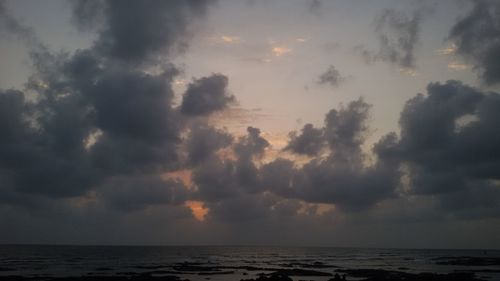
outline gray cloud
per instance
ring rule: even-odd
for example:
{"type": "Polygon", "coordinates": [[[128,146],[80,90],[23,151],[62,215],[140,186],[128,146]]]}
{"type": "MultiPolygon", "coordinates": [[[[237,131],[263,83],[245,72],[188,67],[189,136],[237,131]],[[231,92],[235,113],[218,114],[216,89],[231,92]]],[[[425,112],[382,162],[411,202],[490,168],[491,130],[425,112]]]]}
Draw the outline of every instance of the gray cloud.
{"type": "Polygon", "coordinates": [[[105,27],[98,28],[99,36],[95,46],[72,53],[52,53],[46,48],[40,48],[34,32],[10,16],[2,4],[2,19],[11,33],[26,38],[36,38],[24,41],[30,46],[33,72],[26,85],[26,90],[35,95],[36,99],[26,99],[24,93],[12,90],[2,91],[0,97],[2,113],[9,122],[1,122],[0,127],[3,133],[0,166],[2,177],[9,185],[6,189],[13,200],[5,203],[22,203],[17,199],[36,200],[37,195],[54,198],[82,196],[96,188],[111,177],[127,175],[144,176],[180,168],[179,147],[181,141],[180,132],[184,129],[185,121],[177,108],[173,108],[171,83],[178,71],[166,62],[159,74],[148,74],[132,65],[124,65],[109,57],[145,63],[162,48],[168,48],[182,41],[180,37],[171,33],[179,28],[180,33],[187,31],[183,27],[188,13],[204,13],[205,1],[168,4],[158,1],[146,1],[129,6],[117,1],[103,1],[91,3],[86,1],[75,1],[75,18],[81,20],[81,24],[102,12],[105,27]],[[164,30],[160,33],[153,24],[163,23],[164,30]],[[126,32],[121,28],[133,23],[134,28],[126,32]],[[134,21],[129,20],[127,15],[134,15],[134,21]],[[136,46],[127,42],[141,42],[136,46]],[[102,43],[104,36],[108,42],[102,43]]]}
{"type": "Polygon", "coordinates": [[[253,156],[261,156],[264,152],[265,148],[271,146],[267,140],[260,136],[260,129],[252,127],[247,127],[247,136],[241,137],[235,145],[235,151],[237,155],[241,158],[250,158],[253,156]]]}
{"type": "Polygon", "coordinates": [[[378,51],[373,51],[367,50],[360,46],[355,47],[355,51],[360,53],[364,60],[368,63],[379,61],[387,62],[406,69],[415,69],[415,49],[419,41],[419,36],[421,20],[421,14],[417,11],[410,16],[395,11],[391,9],[386,9],[381,15],[376,18],[375,23],[375,31],[378,37],[380,48],[378,51]]]}
{"type": "Polygon", "coordinates": [[[333,87],[337,87],[344,82],[346,78],[342,76],[338,70],[332,65],[330,65],[326,71],[320,75],[318,80],[317,83],[321,85],[328,84],[332,86],[333,87]]]}
{"type": "MultiPolygon", "coordinates": [[[[371,105],[361,98],[329,111],[320,127],[305,125],[300,132],[292,132],[286,150],[312,158],[304,166],[283,158],[267,159],[270,144],[256,127],[248,127],[246,135],[238,138],[206,124],[206,115],[225,108],[236,99],[227,92],[227,77],[221,74],[196,79],[189,85],[179,108],[173,102],[172,82],[179,71],[167,63],[153,75],[142,70],[163,52],[169,55],[185,44],[191,15],[203,15],[205,2],[164,3],[147,1],[124,7],[117,1],[79,1],[75,13],[78,26],[98,31],[97,41],[91,48],[70,53],[52,53],[46,49],[34,47],[31,53],[34,73],[27,82],[26,91],[0,90],[0,220],[6,229],[1,241],[31,242],[33,229],[49,242],[74,242],[130,243],[140,241],[161,243],[173,241],[179,243],[222,242],[300,241],[301,237],[322,236],[320,241],[331,241],[332,235],[349,242],[353,233],[366,240],[369,226],[359,224],[376,222],[383,224],[439,223],[450,218],[484,226],[499,217],[500,133],[498,127],[500,100],[498,93],[482,91],[455,81],[429,84],[427,92],[409,100],[400,115],[400,132],[387,134],[366,150],[371,105]],[[197,224],[188,208],[182,204],[187,200],[200,200],[208,208],[207,223],[197,224]],[[162,179],[163,174],[187,168],[193,173],[193,189],[187,189],[181,181],[162,179]],[[134,22],[123,23],[135,8],[138,25],[127,35],[123,31],[134,22]],[[335,204],[335,209],[319,214],[317,203],[335,204]],[[166,24],[165,32],[157,35],[151,27],[156,24],[166,24]],[[347,220],[336,229],[323,226],[337,223],[337,216],[347,220]],[[228,158],[220,157],[216,152],[223,148],[228,150],[228,158]],[[153,226],[156,230],[146,233],[142,230],[153,226]],[[213,235],[201,238],[199,233],[213,235]]],[[[414,68],[413,46],[418,38],[419,17],[409,18],[388,12],[380,20],[379,33],[387,37],[388,53],[377,58],[414,68]],[[403,40],[394,46],[392,37],[403,40]]],[[[25,38],[37,38],[18,21],[9,31],[25,38]]],[[[387,230],[384,235],[400,237],[387,230]]]]}
{"type": "Polygon", "coordinates": [[[462,18],[451,28],[448,39],[457,45],[457,53],[472,63],[482,79],[487,84],[495,84],[500,82],[500,68],[496,62],[500,59],[500,2],[492,0],[474,0],[472,10],[466,16],[462,18]]]}
{"type": "Polygon", "coordinates": [[[188,155],[188,162],[192,165],[197,165],[211,158],[217,150],[229,146],[233,140],[233,136],[226,132],[209,126],[202,123],[195,123],[190,129],[190,133],[186,142],[186,148],[188,155]]]}
{"type": "Polygon", "coordinates": [[[367,120],[369,116],[370,105],[365,102],[363,98],[359,98],[358,100],[350,102],[347,107],[341,107],[339,110],[333,109],[328,112],[325,118],[325,136],[332,150],[338,150],[335,152],[339,154],[344,152],[358,154],[360,151],[360,145],[364,142],[368,129],[367,120]]]}
{"type": "Polygon", "coordinates": [[[189,34],[189,27],[192,21],[198,19],[204,15],[208,5],[211,1],[200,1],[196,0],[182,1],[167,1],[149,0],[130,3],[124,3],[123,1],[109,0],[92,3],[85,0],[75,1],[73,17],[76,24],[81,28],[88,27],[94,21],[100,22],[98,40],[94,43],[97,51],[109,57],[122,61],[138,64],[151,59],[155,59],[159,56],[173,53],[186,47],[189,34]]]}
{"type": "Polygon", "coordinates": [[[80,107],[78,97],[69,96],[55,100],[43,100],[37,104],[28,102],[22,92],[10,90],[0,94],[2,118],[0,129],[3,135],[0,150],[1,157],[0,166],[9,176],[12,180],[12,184],[20,191],[55,196],[74,196],[82,193],[95,180],[95,171],[91,166],[82,143],[82,138],[90,131],[89,120],[85,113],[85,108],[80,107]]]}
{"type": "Polygon", "coordinates": [[[241,188],[236,177],[236,163],[232,160],[220,160],[219,158],[213,157],[210,161],[206,161],[193,170],[193,180],[197,187],[197,191],[194,196],[194,198],[204,201],[213,202],[234,197],[241,192],[241,188]]]}
{"type": "Polygon", "coordinates": [[[234,152],[237,158],[233,160],[229,159],[220,159],[217,157],[213,157],[196,167],[193,172],[194,181],[198,188],[197,192],[194,196],[198,199],[211,202],[216,202],[236,197],[246,193],[254,193],[263,191],[260,181],[259,170],[252,160],[262,156],[265,148],[269,146],[269,142],[260,136],[260,130],[252,127],[248,127],[246,136],[240,137],[233,147],[234,152]]]}
{"type": "MultiPolygon", "coordinates": [[[[409,172],[411,189],[412,193],[436,196],[440,199],[443,206],[449,208],[451,212],[472,208],[493,206],[492,202],[498,202],[500,198],[496,182],[499,178],[498,170],[500,166],[500,152],[498,144],[500,140],[500,131],[495,124],[500,112],[500,94],[491,92],[482,92],[477,89],[465,85],[458,81],[448,81],[444,84],[436,83],[429,84],[427,88],[427,95],[420,94],[408,101],[401,115],[400,122],[401,130],[400,141],[385,151],[386,155],[391,155],[398,158],[408,166],[409,172]]],[[[497,209],[495,216],[500,214],[497,209]]]]}
{"type": "Polygon", "coordinates": [[[170,108],[173,95],[169,82],[172,80],[172,73],[164,73],[154,76],[136,72],[113,72],[102,76],[96,84],[92,92],[86,93],[91,96],[96,114],[96,122],[99,128],[113,136],[129,138],[130,137],[147,140],[153,142],[176,139],[178,130],[174,114],[170,108]]]}
{"type": "MultiPolygon", "coordinates": [[[[398,169],[398,162],[386,160],[382,154],[372,166],[365,163],[366,156],[362,151],[361,147],[364,143],[368,127],[366,123],[371,106],[361,98],[338,110],[333,109],[325,116],[325,128],[315,129],[316,136],[313,142],[308,143],[308,150],[317,151],[323,147],[325,143],[329,144],[330,152],[326,158],[318,157],[313,159],[303,167],[299,169],[295,168],[291,162],[280,159],[263,167],[264,173],[263,181],[268,184],[273,184],[276,192],[290,198],[298,198],[309,202],[324,203],[333,203],[346,210],[359,210],[368,208],[378,202],[395,196],[394,192],[398,185],[400,177],[398,169]],[[273,179],[274,175],[279,175],[280,179],[273,179]],[[271,171],[281,171],[275,174],[271,171]],[[325,133],[320,135],[321,130],[325,133]]],[[[292,139],[288,146],[296,146],[298,138],[292,139]]],[[[308,128],[312,130],[312,126],[305,126],[304,131],[308,128]]],[[[378,153],[380,149],[374,149],[374,154],[378,153]]],[[[375,148],[385,145],[384,141],[375,148]]]]}
{"type": "Polygon", "coordinates": [[[297,132],[291,132],[289,135],[290,140],[284,150],[289,150],[295,153],[308,155],[313,156],[317,155],[325,145],[324,133],[322,129],[317,129],[311,124],[306,124],[302,129],[300,134],[297,134],[297,132]]]}
{"type": "Polygon", "coordinates": [[[0,31],[4,31],[13,36],[17,39],[24,42],[29,46],[34,49],[39,49],[44,48],[44,46],[34,32],[32,28],[26,25],[11,15],[10,12],[6,6],[5,1],[1,0],[0,3],[0,31]]]}
{"type": "Polygon", "coordinates": [[[161,205],[176,205],[183,204],[188,197],[188,191],[184,185],[178,181],[164,180],[157,176],[127,176],[123,177],[110,178],[103,183],[103,186],[100,190],[100,194],[104,200],[114,208],[127,211],[138,211],[150,206],[161,205]]]}
{"type": "Polygon", "coordinates": [[[273,161],[262,166],[261,170],[261,174],[262,186],[266,189],[273,190],[275,193],[287,198],[293,197],[296,194],[291,185],[291,183],[297,171],[294,162],[287,159],[278,158],[273,161]]]}
{"type": "Polygon", "coordinates": [[[211,113],[225,109],[230,104],[236,101],[235,97],[227,92],[228,78],[221,74],[212,74],[211,76],[195,79],[189,84],[187,89],[183,96],[181,107],[181,112],[186,115],[192,116],[207,115],[211,114],[211,113]]]}
{"type": "MultiPolygon", "coordinates": [[[[301,136],[292,138],[287,148],[297,153],[314,152],[313,157],[321,149],[329,146],[329,153],[325,156],[318,156],[299,169],[292,161],[279,158],[257,168],[252,159],[258,159],[269,143],[260,136],[260,130],[249,127],[247,136],[240,138],[233,148],[238,159],[232,160],[213,159],[204,166],[197,167],[194,172],[194,181],[198,188],[196,195],[198,199],[210,202],[210,215],[216,219],[231,220],[232,217],[227,217],[221,211],[232,209],[236,201],[247,209],[241,215],[245,218],[247,213],[270,214],[273,205],[283,200],[300,200],[312,203],[325,203],[334,204],[344,211],[353,211],[366,210],[378,202],[395,197],[395,191],[399,184],[400,175],[399,162],[380,154],[378,160],[369,165],[365,162],[367,155],[362,152],[361,146],[363,145],[368,128],[366,122],[370,106],[361,98],[337,110],[333,109],[326,115],[324,128],[315,129],[311,126],[306,125],[301,136]],[[277,196],[274,203],[267,205],[257,204],[270,193],[277,196]],[[309,131],[314,131],[315,136],[311,139],[309,131]],[[256,210],[252,210],[250,206],[261,206],[256,210]],[[241,200],[257,201],[253,203],[241,200]]],[[[373,149],[376,154],[394,143],[384,139],[373,149]]]]}
{"type": "MultiPolygon", "coordinates": [[[[315,158],[301,168],[296,168],[290,160],[278,159],[261,167],[262,182],[270,189],[286,198],[297,198],[310,202],[334,203],[346,210],[357,210],[367,208],[378,202],[398,197],[397,192],[401,184],[402,168],[408,172],[410,193],[421,196],[430,196],[438,198],[440,212],[450,212],[460,217],[474,216],[479,217],[497,217],[500,213],[497,207],[500,200],[498,182],[500,132],[494,122],[499,117],[500,107],[500,94],[481,91],[456,81],[449,81],[444,84],[438,83],[429,83],[426,95],[420,94],[409,100],[402,111],[399,123],[401,128],[399,138],[394,132],[383,137],[373,146],[372,151],[377,160],[370,165],[366,164],[367,155],[363,153],[361,147],[368,131],[366,122],[370,107],[362,99],[350,103],[345,107],[338,110],[330,110],[325,119],[324,136],[330,147],[330,154],[325,158],[315,158]],[[277,179],[274,175],[281,175],[277,179]]],[[[290,139],[289,147],[296,146],[299,137],[290,139]]],[[[321,144],[319,134],[316,143],[321,144]]]]}
{"type": "Polygon", "coordinates": [[[296,197],[310,202],[323,203],[332,203],[339,207],[345,211],[357,211],[366,209],[372,207],[377,203],[390,198],[395,197],[395,190],[399,184],[400,175],[395,165],[388,165],[383,162],[378,163],[372,166],[364,167],[351,164],[343,165],[331,159],[323,161],[313,161],[307,164],[298,174],[294,181],[296,197]]]}
{"type": "Polygon", "coordinates": [[[418,41],[419,29],[421,19],[419,14],[415,12],[411,17],[408,17],[398,13],[393,10],[386,10],[382,16],[377,21],[376,26],[376,30],[379,34],[379,38],[381,47],[378,57],[382,60],[394,63],[406,68],[415,68],[415,59],[414,54],[415,50],[415,46],[418,41]]]}
{"type": "Polygon", "coordinates": [[[278,199],[268,194],[243,194],[228,200],[214,202],[207,205],[210,209],[209,219],[221,221],[232,224],[247,223],[253,221],[267,221],[273,213],[271,209],[278,199]]]}

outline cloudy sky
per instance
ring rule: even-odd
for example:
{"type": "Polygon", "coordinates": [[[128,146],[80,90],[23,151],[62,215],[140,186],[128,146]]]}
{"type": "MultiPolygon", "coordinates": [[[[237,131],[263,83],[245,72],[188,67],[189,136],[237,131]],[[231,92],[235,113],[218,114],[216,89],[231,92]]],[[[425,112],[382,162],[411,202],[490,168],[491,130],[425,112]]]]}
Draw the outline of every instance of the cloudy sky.
{"type": "Polygon", "coordinates": [[[0,226],[0,243],[129,244],[193,245],[218,244],[472,248],[500,248],[500,65],[500,2],[493,0],[380,0],[376,1],[322,0],[221,0],[149,1],[77,0],[69,1],[0,0],[0,226]]]}

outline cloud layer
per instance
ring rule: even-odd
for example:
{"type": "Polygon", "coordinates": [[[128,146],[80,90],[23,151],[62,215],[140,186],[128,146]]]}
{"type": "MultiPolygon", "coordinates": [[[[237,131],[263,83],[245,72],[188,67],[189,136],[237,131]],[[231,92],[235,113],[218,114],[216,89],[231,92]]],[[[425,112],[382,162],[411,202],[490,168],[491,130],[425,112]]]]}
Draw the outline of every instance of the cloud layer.
{"type": "Polygon", "coordinates": [[[483,81],[487,84],[497,84],[500,80],[500,69],[496,63],[500,57],[500,2],[492,0],[478,0],[473,2],[473,6],[470,12],[451,27],[448,39],[455,43],[457,49],[457,53],[472,63],[483,81]]]}
{"type": "MultiPolygon", "coordinates": [[[[326,112],[320,124],[307,123],[298,131],[291,131],[284,147],[276,148],[266,132],[249,125],[243,135],[237,135],[213,123],[214,114],[230,109],[236,102],[236,94],[231,93],[231,77],[214,69],[208,75],[195,78],[180,90],[172,85],[184,70],[172,63],[175,56],[189,48],[189,39],[197,31],[193,23],[204,18],[213,1],[142,1],[131,4],[113,0],[91,1],[73,1],[73,21],[81,31],[95,32],[96,37],[90,47],[72,52],[54,52],[40,42],[33,31],[15,19],[0,1],[0,12],[3,29],[29,46],[33,71],[23,89],[0,89],[0,220],[10,229],[0,241],[13,242],[50,241],[50,232],[58,233],[52,242],[87,242],[174,241],[178,243],[249,242],[281,241],[289,237],[292,242],[304,235],[308,237],[321,236],[325,242],[334,234],[346,239],[363,229],[373,225],[468,222],[480,225],[487,220],[500,218],[500,126],[500,94],[454,80],[428,83],[425,93],[415,95],[406,102],[399,115],[399,129],[370,142],[369,138],[375,129],[369,126],[373,106],[362,96],[326,112]],[[202,223],[194,217],[193,203],[207,211],[202,223]],[[25,234],[31,227],[40,231],[42,239],[25,234]],[[280,237],[278,230],[289,230],[287,237],[280,237]],[[101,237],[92,236],[96,230],[103,232],[101,237]],[[74,233],[75,225],[81,227],[81,233],[74,233]]],[[[473,62],[482,79],[490,85],[498,82],[495,60],[498,49],[498,5],[493,1],[477,0],[469,13],[452,27],[448,39],[456,43],[458,54],[473,62]]],[[[419,41],[421,18],[417,12],[409,17],[388,9],[376,21],[375,33],[380,43],[380,51],[364,53],[371,59],[384,61],[409,69],[416,68],[415,48],[419,41]]],[[[317,82],[338,87],[346,78],[331,64],[317,82]]],[[[308,1],[308,8],[316,14],[323,1],[308,1]]]]}

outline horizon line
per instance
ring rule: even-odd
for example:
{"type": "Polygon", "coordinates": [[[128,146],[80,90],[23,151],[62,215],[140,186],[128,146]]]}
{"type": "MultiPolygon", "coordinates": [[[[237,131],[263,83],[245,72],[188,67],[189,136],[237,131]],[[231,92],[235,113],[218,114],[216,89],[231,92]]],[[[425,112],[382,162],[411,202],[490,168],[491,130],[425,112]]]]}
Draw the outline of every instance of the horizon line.
{"type": "Polygon", "coordinates": [[[177,245],[173,244],[88,244],[56,243],[0,243],[0,247],[3,246],[50,246],[73,247],[252,247],[275,248],[326,248],[347,249],[374,250],[378,249],[383,250],[440,250],[463,251],[469,250],[472,251],[500,251],[500,248],[442,248],[436,247],[432,248],[428,247],[386,247],[364,246],[338,246],[304,245],[282,245],[260,244],[181,244],[177,245]]]}

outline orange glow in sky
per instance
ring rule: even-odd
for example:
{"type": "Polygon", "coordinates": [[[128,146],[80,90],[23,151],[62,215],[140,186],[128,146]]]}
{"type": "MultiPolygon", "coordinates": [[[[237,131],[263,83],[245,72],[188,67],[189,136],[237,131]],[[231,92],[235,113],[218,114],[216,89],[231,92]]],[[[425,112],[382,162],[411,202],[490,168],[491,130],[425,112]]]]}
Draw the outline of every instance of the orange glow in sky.
{"type": "Polygon", "coordinates": [[[272,53],[276,56],[278,57],[289,53],[292,51],[290,48],[284,47],[275,47],[273,48],[272,49],[272,53]]]}
{"type": "Polygon", "coordinates": [[[185,205],[189,208],[190,208],[195,218],[199,221],[204,221],[205,219],[205,217],[208,212],[208,208],[205,207],[202,201],[186,201],[185,205]]]}

